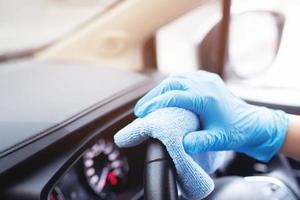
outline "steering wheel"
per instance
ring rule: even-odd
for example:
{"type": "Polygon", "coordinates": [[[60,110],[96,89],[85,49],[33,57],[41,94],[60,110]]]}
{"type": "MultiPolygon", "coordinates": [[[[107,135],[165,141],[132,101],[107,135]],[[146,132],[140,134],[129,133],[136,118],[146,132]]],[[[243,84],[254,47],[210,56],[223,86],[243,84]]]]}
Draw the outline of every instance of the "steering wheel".
{"type": "Polygon", "coordinates": [[[163,144],[159,141],[154,139],[149,139],[147,146],[146,155],[144,171],[144,190],[145,200],[178,200],[178,196],[175,173],[175,168],[173,163],[170,157],[163,144]]]}
{"type": "MultiPolygon", "coordinates": [[[[144,196],[146,200],[178,200],[179,198],[177,190],[176,179],[176,171],[173,163],[164,145],[159,141],[155,139],[149,139],[147,146],[146,155],[144,171],[144,196]]],[[[270,185],[269,182],[262,182],[258,180],[255,182],[247,182],[243,177],[233,176],[228,176],[215,179],[215,188],[214,192],[204,199],[213,199],[217,200],[232,199],[245,199],[249,200],[253,199],[262,200],[270,199],[270,196],[265,194],[265,192],[258,190],[257,185],[265,184],[264,188],[267,190],[270,185]]],[[[293,192],[287,186],[278,184],[281,188],[279,194],[284,193],[289,196],[294,198],[289,199],[298,199],[298,192],[297,195],[293,192]]],[[[277,193],[272,190],[274,194],[273,194],[272,198],[277,197],[277,193]]],[[[262,176],[261,178],[268,180],[262,176]]],[[[281,173],[285,174],[284,172],[281,173]]]]}

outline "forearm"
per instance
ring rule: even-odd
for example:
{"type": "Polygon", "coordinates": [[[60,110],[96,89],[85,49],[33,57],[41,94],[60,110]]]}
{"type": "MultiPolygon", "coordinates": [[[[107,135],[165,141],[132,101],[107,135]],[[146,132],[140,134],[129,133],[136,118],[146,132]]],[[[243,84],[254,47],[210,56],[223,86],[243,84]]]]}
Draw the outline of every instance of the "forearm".
{"type": "Polygon", "coordinates": [[[280,153],[282,153],[289,157],[293,158],[299,161],[300,161],[300,116],[294,115],[289,115],[289,123],[286,138],[284,143],[282,147],[281,148],[280,153]]]}

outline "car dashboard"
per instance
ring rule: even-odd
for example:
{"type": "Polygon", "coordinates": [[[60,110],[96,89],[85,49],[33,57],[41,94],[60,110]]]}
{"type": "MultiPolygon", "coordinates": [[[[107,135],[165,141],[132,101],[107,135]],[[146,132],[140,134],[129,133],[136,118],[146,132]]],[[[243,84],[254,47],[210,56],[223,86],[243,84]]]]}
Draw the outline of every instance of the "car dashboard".
{"type": "MultiPolygon", "coordinates": [[[[106,137],[102,137],[98,139],[86,149],[77,161],[73,165],[59,180],[53,187],[49,195],[48,200],[92,200],[105,199],[120,200],[124,199],[133,200],[139,200],[144,199],[143,177],[144,163],[144,156],[146,148],[146,142],[134,148],[119,149],[113,142],[113,134],[106,137]]],[[[226,163],[212,175],[218,188],[218,181],[228,177],[243,177],[246,181],[259,187],[261,191],[256,192],[265,194],[268,199],[282,199],[298,200],[300,177],[296,175],[299,168],[299,163],[282,155],[278,155],[272,159],[269,163],[263,163],[253,159],[243,154],[235,153],[230,161],[226,163]]],[[[181,200],[186,200],[181,196],[179,190],[179,196],[181,200]]],[[[206,198],[210,200],[216,198],[206,198]]],[[[248,191],[240,191],[245,193],[248,191]]]]}
{"type": "Polygon", "coordinates": [[[4,134],[0,144],[0,196],[4,199],[20,199],[24,200],[45,199],[123,199],[138,198],[142,183],[143,155],[143,146],[139,151],[128,149],[120,149],[113,144],[113,135],[124,126],[134,119],[132,110],[135,102],[161,79],[160,75],[154,73],[148,77],[141,74],[95,65],[83,65],[68,63],[55,63],[31,60],[22,60],[3,63],[0,69],[0,84],[7,87],[2,89],[0,106],[2,110],[0,120],[4,123],[0,128],[0,132],[4,134]],[[17,91],[22,84],[22,92],[17,91]]]}
{"type": "MultiPolygon", "coordinates": [[[[60,65],[33,61],[21,61],[0,67],[0,82],[5,80],[7,96],[2,93],[0,105],[2,109],[0,119],[13,118],[27,115],[37,120],[46,119],[52,122],[53,127],[48,127],[49,123],[33,123],[26,127],[22,126],[0,126],[0,132],[5,133],[0,143],[0,199],[19,200],[105,200],[137,200],[144,199],[144,164],[147,145],[145,142],[135,147],[120,149],[113,143],[113,135],[134,119],[133,108],[137,100],[162,80],[162,76],[154,73],[146,76],[120,70],[104,68],[97,66],[60,65]],[[31,84],[27,83],[26,76],[20,76],[21,72],[28,67],[33,71],[27,74],[35,73],[39,74],[39,80],[32,76],[31,84]],[[13,90],[19,86],[14,83],[24,78],[24,90],[20,92],[13,90]],[[10,92],[14,92],[14,96],[21,96],[12,101],[10,92]],[[79,107],[81,108],[79,113],[72,113],[79,107]],[[47,70],[40,70],[45,64],[47,70]],[[11,72],[15,76],[7,76],[11,72]],[[14,109],[14,105],[18,105],[18,109],[14,109]],[[60,117],[66,118],[60,122],[60,117]],[[29,110],[28,105],[33,106],[29,110]],[[52,99],[48,97],[57,97],[52,99]]],[[[269,163],[261,163],[242,154],[234,153],[230,161],[226,163],[211,176],[215,180],[216,188],[212,194],[222,190],[219,185],[230,185],[232,179],[245,181],[259,187],[256,192],[264,195],[266,199],[299,199],[300,163],[280,155],[275,156],[269,163]]],[[[225,190],[230,192],[228,199],[232,199],[233,194],[241,193],[246,194],[250,191],[239,191],[225,190]]],[[[179,198],[184,200],[179,188],[179,198]]],[[[207,199],[219,199],[209,197],[207,199]]]]}

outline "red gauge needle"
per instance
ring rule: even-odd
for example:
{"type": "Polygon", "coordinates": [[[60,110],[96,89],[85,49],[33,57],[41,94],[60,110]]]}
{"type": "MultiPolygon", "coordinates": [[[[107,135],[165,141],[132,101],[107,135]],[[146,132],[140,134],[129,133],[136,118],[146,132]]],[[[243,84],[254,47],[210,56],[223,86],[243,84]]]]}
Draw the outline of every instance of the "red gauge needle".
{"type": "Polygon", "coordinates": [[[118,180],[116,176],[112,170],[110,173],[109,171],[108,178],[108,179],[112,186],[114,186],[118,184],[118,180]]]}
{"type": "Polygon", "coordinates": [[[97,185],[97,190],[98,192],[102,192],[102,191],[104,188],[106,183],[107,177],[109,173],[110,169],[111,168],[107,166],[103,168],[102,173],[100,177],[99,181],[97,185]]]}

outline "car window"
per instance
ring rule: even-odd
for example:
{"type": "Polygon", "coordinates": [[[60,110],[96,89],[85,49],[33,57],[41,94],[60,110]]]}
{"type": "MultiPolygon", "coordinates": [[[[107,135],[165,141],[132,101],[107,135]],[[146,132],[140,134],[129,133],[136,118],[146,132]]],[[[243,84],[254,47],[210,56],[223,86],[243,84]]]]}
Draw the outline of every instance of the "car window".
{"type": "Polygon", "coordinates": [[[70,32],[94,16],[106,10],[120,0],[37,0],[0,0],[0,55],[38,48],[60,38],[67,33],[70,32]]]}
{"type": "MultiPolygon", "coordinates": [[[[231,10],[230,23],[223,76],[231,89],[243,98],[255,101],[267,101],[274,104],[278,103],[295,106],[299,105],[300,93],[300,81],[299,77],[300,71],[299,51],[300,41],[299,37],[300,33],[299,23],[300,15],[299,11],[300,7],[300,1],[290,0],[231,0],[231,10]]],[[[218,47],[216,37],[220,29],[221,13],[222,8],[221,1],[216,1],[210,0],[207,4],[172,22],[159,30],[156,36],[158,60],[158,68],[165,73],[170,73],[201,69],[209,70],[214,68],[216,59],[218,52],[218,47]]]]}
{"type": "Polygon", "coordinates": [[[221,1],[211,0],[182,16],[161,28],[157,32],[156,36],[157,56],[158,68],[161,72],[166,73],[170,73],[186,71],[193,70],[199,68],[197,57],[197,47],[200,42],[214,25],[216,23],[221,19],[222,3],[221,1]]]}

